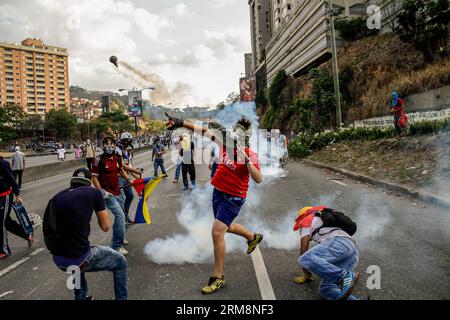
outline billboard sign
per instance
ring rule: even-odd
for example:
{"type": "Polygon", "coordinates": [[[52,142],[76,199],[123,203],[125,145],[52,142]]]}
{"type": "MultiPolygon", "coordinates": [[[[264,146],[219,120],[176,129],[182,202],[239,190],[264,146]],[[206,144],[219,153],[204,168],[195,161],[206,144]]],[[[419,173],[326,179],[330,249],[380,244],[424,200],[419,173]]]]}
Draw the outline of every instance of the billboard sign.
{"type": "Polygon", "coordinates": [[[142,101],[142,91],[129,91],[128,94],[128,102],[129,116],[136,117],[137,117],[141,116],[141,109],[139,105],[139,101],[142,101]]]}
{"type": "Polygon", "coordinates": [[[243,102],[251,102],[255,100],[256,96],[256,81],[255,77],[252,77],[248,78],[241,78],[240,81],[240,101],[243,102]]]}

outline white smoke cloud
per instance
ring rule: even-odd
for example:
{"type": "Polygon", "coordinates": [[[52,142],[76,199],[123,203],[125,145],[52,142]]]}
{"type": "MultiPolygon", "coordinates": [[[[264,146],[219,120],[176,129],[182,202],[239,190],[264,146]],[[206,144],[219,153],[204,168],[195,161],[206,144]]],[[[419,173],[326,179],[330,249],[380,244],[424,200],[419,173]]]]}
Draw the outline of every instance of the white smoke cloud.
{"type": "MultiPolygon", "coordinates": [[[[203,263],[213,261],[213,248],[211,236],[211,230],[214,219],[211,201],[213,188],[209,183],[206,187],[196,189],[188,196],[183,197],[181,201],[181,212],[177,213],[177,220],[187,231],[183,234],[171,235],[163,239],[151,240],[144,249],[149,259],[157,263],[162,264],[203,263]]],[[[293,219],[296,210],[292,210],[277,221],[265,221],[261,212],[261,203],[263,188],[275,183],[280,179],[285,170],[271,167],[279,165],[276,158],[273,162],[261,163],[262,171],[272,173],[269,177],[265,176],[262,185],[257,185],[251,182],[246,202],[236,222],[250,226],[256,232],[262,233],[264,237],[263,245],[277,249],[293,250],[298,245],[298,235],[292,231],[293,219]]],[[[216,121],[228,129],[244,116],[252,122],[255,132],[257,132],[259,126],[254,103],[242,103],[227,106],[217,114],[216,121]]],[[[246,246],[246,241],[236,235],[226,234],[227,252],[245,252],[246,246]]],[[[256,133],[253,138],[252,144],[257,142],[256,133]]]]}

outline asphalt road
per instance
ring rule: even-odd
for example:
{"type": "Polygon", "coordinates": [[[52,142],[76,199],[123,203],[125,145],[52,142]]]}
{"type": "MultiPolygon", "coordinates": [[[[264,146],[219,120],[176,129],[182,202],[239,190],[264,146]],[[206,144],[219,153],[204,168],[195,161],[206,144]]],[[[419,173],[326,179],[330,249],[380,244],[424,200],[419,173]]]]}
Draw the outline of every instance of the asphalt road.
{"type": "MultiPolygon", "coordinates": [[[[225,269],[226,285],[214,295],[203,296],[199,290],[205,283],[213,270],[213,264],[209,257],[206,262],[158,264],[143,252],[148,241],[178,236],[170,247],[176,251],[159,254],[162,261],[172,255],[180,260],[189,253],[192,245],[192,260],[210,251],[210,242],[196,250],[195,233],[210,234],[209,226],[195,224],[204,216],[213,214],[191,207],[197,218],[187,221],[191,235],[182,224],[187,222],[180,214],[182,208],[189,208],[193,199],[211,200],[210,191],[204,191],[201,185],[209,185],[208,170],[205,165],[196,166],[199,186],[195,191],[183,192],[181,182],[177,185],[172,183],[174,168],[169,171],[170,178],[160,183],[149,200],[153,220],[151,225],[135,225],[127,229],[129,273],[129,299],[227,299],[250,300],[265,298],[311,300],[318,299],[318,280],[303,286],[293,284],[292,279],[299,274],[298,259],[298,236],[292,232],[293,220],[301,207],[311,204],[325,204],[348,213],[358,224],[357,240],[360,252],[360,261],[357,271],[361,272],[360,281],[354,293],[362,297],[369,295],[374,299],[449,299],[450,287],[450,221],[448,211],[432,206],[424,206],[414,200],[336,176],[328,172],[309,167],[300,163],[290,162],[285,177],[274,178],[266,177],[263,184],[252,189],[242,212],[237,221],[264,233],[265,238],[260,247],[261,257],[245,255],[246,242],[228,235],[227,242],[237,243],[237,249],[227,255],[225,269]],[[377,266],[381,272],[381,288],[369,290],[366,285],[370,275],[366,272],[369,266],[377,266]]],[[[40,227],[37,232],[37,241],[31,249],[26,248],[26,242],[10,234],[10,242],[13,252],[13,256],[0,261],[0,299],[72,299],[72,292],[66,287],[67,275],[55,267],[43,243],[42,231],[40,227]]],[[[69,178],[67,174],[24,185],[23,197],[29,212],[36,212],[42,215],[49,197],[68,186],[69,178]]],[[[88,273],[89,294],[98,299],[113,299],[113,284],[111,272],[88,273]]],[[[93,244],[108,245],[112,234],[101,232],[93,218],[91,240],[93,244]]],[[[146,152],[136,156],[136,166],[144,167],[147,173],[151,172],[150,153],[146,152]]]]}

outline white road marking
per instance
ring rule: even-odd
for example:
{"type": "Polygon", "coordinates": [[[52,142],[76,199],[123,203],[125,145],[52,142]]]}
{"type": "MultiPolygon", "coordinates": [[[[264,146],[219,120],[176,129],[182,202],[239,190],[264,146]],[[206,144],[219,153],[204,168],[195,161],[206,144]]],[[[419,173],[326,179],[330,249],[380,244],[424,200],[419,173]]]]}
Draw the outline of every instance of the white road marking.
{"type": "Polygon", "coordinates": [[[9,294],[13,293],[15,291],[8,291],[6,292],[5,292],[1,294],[0,293],[0,298],[2,298],[9,294]]]}
{"type": "Polygon", "coordinates": [[[336,180],[330,179],[332,180],[328,180],[334,182],[343,186],[348,186],[348,185],[342,182],[336,180]]]}
{"type": "Polygon", "coordinates": [[[272,287],[269,276],[267,272],[261,252],[258,245],[251,256],[255,271],[262,299],[265,300],[276,300],[275,294],[272,287]]]}
{"type": "Polygon", "coordinates": [[[31,259],[32,256],[35,256],[46,249],[42,248],[39,248],[26,257],[23,258],[19,260],[13,264],[6,268],[0,271],[0,277],[4,276],[6,274],[15,269],[30,259],[31,259]]]}

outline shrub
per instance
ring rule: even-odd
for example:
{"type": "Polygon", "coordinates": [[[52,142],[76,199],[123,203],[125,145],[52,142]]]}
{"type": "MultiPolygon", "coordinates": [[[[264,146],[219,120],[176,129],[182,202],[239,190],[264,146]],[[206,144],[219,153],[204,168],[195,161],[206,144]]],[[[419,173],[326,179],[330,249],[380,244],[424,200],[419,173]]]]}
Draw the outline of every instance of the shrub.
{"type": "Polygon", "coordinates": [[[377,33],[378,31],[377,29],[371,30],[367,28],[367,18],[365,17],[350,18],[346,17],[347,18],[337,19],[335,22],[335,28],[339,31],[339,35],[345,40],[350,41],[354,41],[377,33]]]}
{"type": "Polygon", "coordinates": [[[281,105],[281,95],[284,88],[287,80],[288,78],[286,73],[285,70],[280,70],[275,77],[272,82],[269,89],[269,93],[268,96],[271,107],[275,110],[279,109],[281,105]]]}

